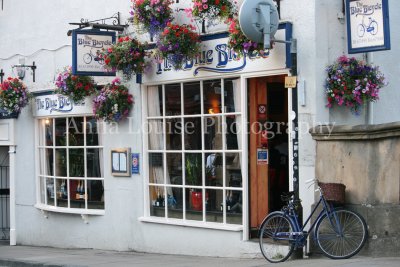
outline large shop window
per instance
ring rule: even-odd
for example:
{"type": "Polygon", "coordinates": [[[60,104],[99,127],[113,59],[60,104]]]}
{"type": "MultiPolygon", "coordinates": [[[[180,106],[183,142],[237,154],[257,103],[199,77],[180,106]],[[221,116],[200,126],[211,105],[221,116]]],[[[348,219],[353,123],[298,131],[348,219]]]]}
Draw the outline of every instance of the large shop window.
{"type": "Polygon", "coordinates": [[[104,210],[103,167],[102,163],[103,155],[103,151],[102,147],[96,119],[92,117],[70,117],[66,118],[61,118],[43,119],[39,120],[39,174],[40,204],[63,211],[84,210],[104,210]]]}
{"type": "Polygon", "coordinates": [[[147,87],[147,112],[148,182],[149,216],[186,221],[196,221],[225,224],[242,225],[242,172],[241,168],[242,146],[242,120],[240,79],[219,79],[212,80],[151,86],[147,87]]]}

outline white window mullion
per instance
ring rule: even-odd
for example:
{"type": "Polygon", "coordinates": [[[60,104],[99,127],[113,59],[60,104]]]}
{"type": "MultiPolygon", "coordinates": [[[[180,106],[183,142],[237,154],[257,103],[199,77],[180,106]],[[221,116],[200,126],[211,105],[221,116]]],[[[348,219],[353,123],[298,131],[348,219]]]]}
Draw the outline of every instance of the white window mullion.
{"type": "Polygon", "coordinates": [[[184,115],[184,87],[182,82],[181,84],[181,113],[182,133],[181,139],[182,151],[182,157],[181,155],[182,161],[182,201],[183,205],[182,209],[183,215],[183,220],[186,220],[186,207],[187,209],[186,202],[186,182],[185,163],[185,131],[183,113],[184,115]]]}
{"type": "Polygon", "coordinates": [[[164,217],[168,219],[167,199],[167,191],[166,187],[167,181],[167,156],[166,152],[167,148],[167,133],[166,128],[167,128],[166,124],[166,120],[165,115],[166,115],[165,94],[165,85],[163,85],[162,88],[162,114],[161,112],[162,117],[162,121],[163,125],[162,124],[163,132],[163,148],[162,152],[163,164],[163,191],[162,189],[164,200],[164,207],[165,213],[164,217]]]}
{"type": "Polygon", "coordinates": [[[226,119],[225,112],[226,114],[225,101],[225,86],[224,79],[221,79],[221,109],[222,107],[221,113],[224,115],[219,119],[221,119],[222,127],[222,148],[223,152],[222,155],[222,172],[223,186],[222,184],[223,190],[223,200],[222,198],[223,206],[223,212],[222,210],[223,218],[223,223],[226,224],[226,195],[227,197],[226,190],[226,176],[225,159],[227,147],[226,144],[226,119]]]}

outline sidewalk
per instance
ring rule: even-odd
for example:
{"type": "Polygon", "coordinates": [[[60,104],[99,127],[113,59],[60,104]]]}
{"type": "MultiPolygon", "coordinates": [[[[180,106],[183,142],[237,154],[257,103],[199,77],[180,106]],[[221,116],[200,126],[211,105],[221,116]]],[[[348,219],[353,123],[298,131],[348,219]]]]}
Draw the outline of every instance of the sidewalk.
{"type": "MultiPolygon", "coordinates": [[[[257,267],[273,265],[262,259],[242,259],[181,256],[127,252],[104,251],[87,249],[61,249],[42,247],[18,246],[8,246],[3,243],[0,246],[0,267],[7,266],[19,266],[23,267],[32,266],[38,267],[43,266],[49,267],[68,266],[74,267],[93,266],[105,267],[139,266],[149,267],[158,266],[198,267],[202,266],[257,267]]],[[[370,266],[389,267],[396,267],[400,266],[400,258],[381,258],[357,257],[347,260],[332,260],[324,258],[294,260],[275,265],[281,267],[290,266],[329,267],[333,266],[350,267],[366,267],[370,266]]]]}

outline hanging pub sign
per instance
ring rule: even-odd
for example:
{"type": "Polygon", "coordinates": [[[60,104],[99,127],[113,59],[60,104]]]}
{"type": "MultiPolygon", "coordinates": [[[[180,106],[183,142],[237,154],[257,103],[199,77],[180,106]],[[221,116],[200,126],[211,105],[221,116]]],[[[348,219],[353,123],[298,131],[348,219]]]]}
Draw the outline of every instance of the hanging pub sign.
{"type": "Polygon", "coordinates": [[[114,76],[116,75],[115,71],[110,71],[105,68],[104,59],[98,55],[98,51],[110,48],[116,39],[115,32],[106,32],[98,30],[74,30],[72,33],[72,69],[73,75],[107,76],[114,76]]]}
{"type": "Polygon", "coordinates": [[[346,0],[346,14],[347,26],[348,48],[348,52],[351,54],[377,51],[384,50],[390,50],[390,38],[389,21],[388,0],[346,0]]]}

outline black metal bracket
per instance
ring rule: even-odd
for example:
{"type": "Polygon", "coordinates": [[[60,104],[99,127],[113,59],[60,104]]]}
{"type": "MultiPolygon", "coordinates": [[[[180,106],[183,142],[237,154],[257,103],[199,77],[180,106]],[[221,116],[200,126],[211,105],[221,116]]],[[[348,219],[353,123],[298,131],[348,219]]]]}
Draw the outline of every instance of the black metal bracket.
{"type": "MultiPolygon", "coordinates": [[[[32,72],[33,78],[33,82],[35,82],[35,70],[37,69],[37,65],[36,67],[34,60],[32,65],[27,65],[23,64],[13,65],[12,68],[17,68],[17,72],[18,74],[18,69],[24,69],[22,68],[28,69],[30,68],[31,69],[33,73],[32,72]]],[[[20,75],[18,76],[21,80],[23,79],[25,75],[20,75]]]]}
{"type": "MultiPolygon", "coordinates": [[[[98,29],[102,29],[116,31],[122,32],[129,25],[125,24],[121,24],[120,19],[120,12],[118,12],[116,13],[110,17],[93,20],[88,21],[90,20],[82,18],[81,18],[80,22],[71,22],[68,24],[78,26],[77,30],[78,29],[82,29],[85,28],[90,27],[98,29]]],[[[73,30],[69,30],[67,33],[68,36],[70,36],[73,30]]]]}
{"type": "Polygon", "coordinates": [[[0,80],[1,82],[0,83],[3,83],[3,78],[5,74],[3,71],[3,69],[1,69],[0,74],[0,80]]]}

